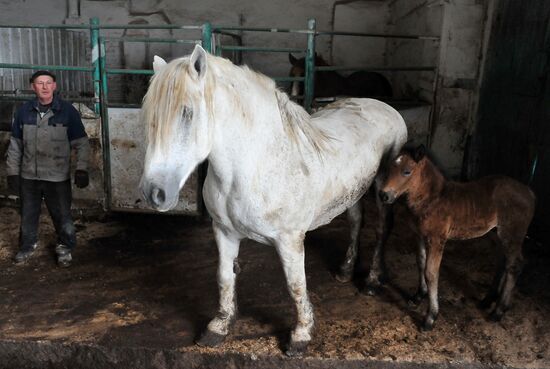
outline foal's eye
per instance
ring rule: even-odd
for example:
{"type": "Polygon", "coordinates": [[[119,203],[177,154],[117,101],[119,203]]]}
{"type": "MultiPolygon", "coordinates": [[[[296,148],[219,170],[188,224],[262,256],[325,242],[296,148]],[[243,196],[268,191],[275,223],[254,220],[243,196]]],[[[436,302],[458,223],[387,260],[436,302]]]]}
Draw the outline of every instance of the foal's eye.
{"type": "Polygon", "coordinates": [[[407,177],[411,175],[411,170],[407,169],[405,169],[405,171],[404,169],[402,173],[403,175],[403,176],[407,177]]]}
{"type": "Polygon", "coordinates": [[[192,109],[188,107],[184,107],[183,109],[182,116],[182,120],[185,121],[191,121],[192,119],[193,113],[192,109]]]}

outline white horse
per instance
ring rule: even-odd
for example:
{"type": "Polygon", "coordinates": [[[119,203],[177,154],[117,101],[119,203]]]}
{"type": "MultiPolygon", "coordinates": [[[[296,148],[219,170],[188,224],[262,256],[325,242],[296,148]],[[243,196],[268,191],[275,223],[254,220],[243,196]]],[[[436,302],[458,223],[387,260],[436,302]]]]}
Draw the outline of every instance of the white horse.
{"type": "MultiPolygon", "coordinates": [[[[158,211],[167,211],[176,205],[179,191],[198,164],[208,158],[209,166],[203,189],[204,202],[213,220],[213,229],[219,253],[218,283],[220,295],[219,310],[197,343],[212,346],[220,344],[228,333],[236,314],[235,281],[235,265],[241,239],[247,238],[275,247],[281,259],[289,291],[297,309],[297,324],[292,332],[286,354],[291,355],[303,352],[311,338],[314,321],[313,310],[307,294],[304,264],[304,238],[306,232],[328,223],[347,209],[353,222],[351,244],[342,270],[344,279],[349,279],[357,252],[357,242],[361,220],[360,199],[371,185],[384,158],[393,157],[399,152],[407,137],[406,126],[400,114],[388,105],[374,99],[349,99],[338,101],[310,117],[303,108],[289,100],[286,94],[278,90],[272,80],[247,68],[233,65],[230,61],[207,54],[201,46],[196,46],[192,54],[167,63],[155,56],[154,67],[155,73],[143,102],[143,117],[148,129],[148,143],[141,186],[144,197],[158,211]]],[[[377,284],[381,267],[381,246],[384,237],[379,237],[368,284],[377,284]]]]}

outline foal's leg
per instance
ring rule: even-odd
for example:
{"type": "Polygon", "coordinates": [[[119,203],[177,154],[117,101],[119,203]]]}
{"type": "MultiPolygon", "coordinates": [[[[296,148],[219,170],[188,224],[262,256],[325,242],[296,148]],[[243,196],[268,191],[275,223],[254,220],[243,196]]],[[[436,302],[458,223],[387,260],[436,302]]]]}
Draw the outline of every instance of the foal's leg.
{"type": "Polygon", "coordinates": [[[343,283],[351,281],[358,253],[360,233],[362,225],[363,215],[362,213],[363,209],[361,199],[347,210],[347,217],[350,223],[350,243],[347,250],[345,259],[335,277],[338,281],[343,283]]]}
{"type": "Polygon", "coordinates": [[[427,259],[425,275],[427,284],[429,299],[429,307],[422,326],[422,330],[427,331],[431,330],[439,312],[438,297],[438,280],[444,245],[444,240],[436,237],[431,237],[427,239],[427,259]]]}
{"type": "Polygon", "coordinates": [[[418,242],[417,259],[418,276],[419,280],[418,287],[417,291],[413,297],[411,298],[410,303],[415,305],[419,304],[422,300],[428,294],[428,289],[425,276],[426,268],[426,248],[424,240],[421,237],[418,242]]]}
{"type": "Polygon", "coordinates": [[[291,333],[290,340],[286,353],[289,356],[295,356],[300,355],[305,352],[310,341],[314,324],[314,318],[313,309],[308,297],[306,283],[304,260],[305,256],[303,243],[304,237],[304,233],[300,233],[286,236],[276,241],[276,248],[281,260],[286,278],[289,292],[295,303],[297,311],[297,325],[291,333]]]}
{"type": "Polygon", "coordinates": [[[505,258],[505,265],[498,291],[498,297],[494,308],[490,315],[490,320],[499,321],[505,312],[509,308],[511,296],[516,283],[516,281],[523,267],[522,243],[524,236],[522,233],[519,237],[515,235],[511,236],[506,230],[502,230],[498,229],[498,234],[501,239],[504,250],[505,258]]]}
{"type": "Polygon", "coordinates": [[[385,276],[384,257],[384,247],[392,227],[393,227],[393,204],[384,204],[379,197],[379,183],[378,179],[375,183],[375,196],[379,214],[376,229],[376,243],[373,255],[369,274],[366,280],[366,293],[369,295],[375,295],[382,283],[385,276]]]}
{"type": "Polygon", "coordinates": [[[235,283],[236,276],[235,267],[236,259],[238,255],[241,236],[230,231],[214,222],[213,225],[214,234],[219,253],[219,260],[217,277],[219,289],[219,307],[217,315],[210,321],[206,330],[197,342],[198,345],[205,346],[216,346],[222,343],[229,332],[230,325],[232,324],[236,316],[236,306],[235,283]]]}

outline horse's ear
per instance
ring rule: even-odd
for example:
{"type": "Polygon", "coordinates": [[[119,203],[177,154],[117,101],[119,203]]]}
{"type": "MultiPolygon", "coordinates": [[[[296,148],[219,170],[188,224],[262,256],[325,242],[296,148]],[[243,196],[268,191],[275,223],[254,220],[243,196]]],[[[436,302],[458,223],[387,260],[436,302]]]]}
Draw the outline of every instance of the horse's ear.
{"type": "Polygon", "coordinates": [[[289,59],[289,62],[294,66],[298,66],[298,59],[295,57],[290,53],[288,55],[289,59]]]}
{"type": "Polygon", "coordinates": [[[154,56],[153,65],[153,69],[155,73],[157,73],[167,64],[165,60],[162,58],[156,55],[154,56]]]}
{"type": "Polygon", "coordinates": [[[206,61],[207,55],[206,51],[199,45],[197,44],[194,49],[191,55],[190,60],[190,70],[191,74],[195,76],[200,79],[200,78],[204,77],[205,73],[206,73],[207,65],[206,61]]]}
{"type": "Polygon", "coordinates": [[[414,158],[415,162],[418,162],[424,158],[426,154],[426,149],[424,145],[422,144],[416,148],[414,152],[414,158]]]}

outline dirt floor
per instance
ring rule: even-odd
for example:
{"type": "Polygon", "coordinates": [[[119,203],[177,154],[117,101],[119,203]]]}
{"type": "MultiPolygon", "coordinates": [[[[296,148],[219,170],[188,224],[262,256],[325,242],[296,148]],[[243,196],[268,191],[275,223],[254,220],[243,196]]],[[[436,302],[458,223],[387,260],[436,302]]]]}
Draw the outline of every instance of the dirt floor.
{"type": "MultiPolygon", "coordinates": [[[[168,368],[171,352],[198,358],[240,355],[260,365],[261,359],[285,360],[282,351],[295,318],[293,305],[287,292],[281,267],[274,249],[249,241],[242,243],[239,259],[241,270],[237,281],[239,317],[229,338],[219,349],[203,349],[193,344],[194,340],[216,311],[218,294],[216,280],[217,252],[208,221],[180,217],[157,215],[112,214],[101,220],[77,220],[78,245],[73,266],[67,269],[57,268],[54,256],[55,235],[48,216],[41,217],[40,247],[30,261],[21,266],[13,265],[12,258],[17,250],[19,216],[16,208],[2,207],[0,214],[0,367],[77,367],[64,364],[63,351],[72,348],[71,355],[80,355],[80,367],[122,367],[124,360],[115,358],[117,350],[129,349],[136,358],[140,349],[163,353],[141,361],[143,367],[168,368]],[[93,347],[104,354],[96,364],[92,357],[86,358],[84,347],[93,347]],[[46,350],[49,343],[55,350],[46,350]]],[[[496,248],[488,239],[449,243],[444,254],[440,283],[440,315],[433,331],[425,333],[418,329],[426,304],[412,309],[406,302],[416,289],[415,237],[406,224],[406,213],[402,207],[396,208],[396,224],[388,245],[386,259],[390,278],[379,296],[371,297],[359,292],[374,240],[375,207],[370,202],[362,235],[362,261],[354,283],[340,284],[331,275],[343,258],[348,238],[348,227],[344,218],[338,218],[330,225],[309,234],[306,240],[306,269],[309,291],[316,315],[315,336],[304,359],[306,363],[330,363],[323,367],[344,367],[343,363],[356,363],[358,367],[370,367],[368,363],[385,363],[376,367],[392,367],[390,363],[410,363],[409,367],[487,367],[550,368],[550,247],[527,240],[524,249],[526,264],[510,309],[500,323],[488,322],[486,313],[476,307],[489,285],[495,269],[494,257],[496,248]]],[[[188,367],[208,366],[203,362],[188,367]]]]}

